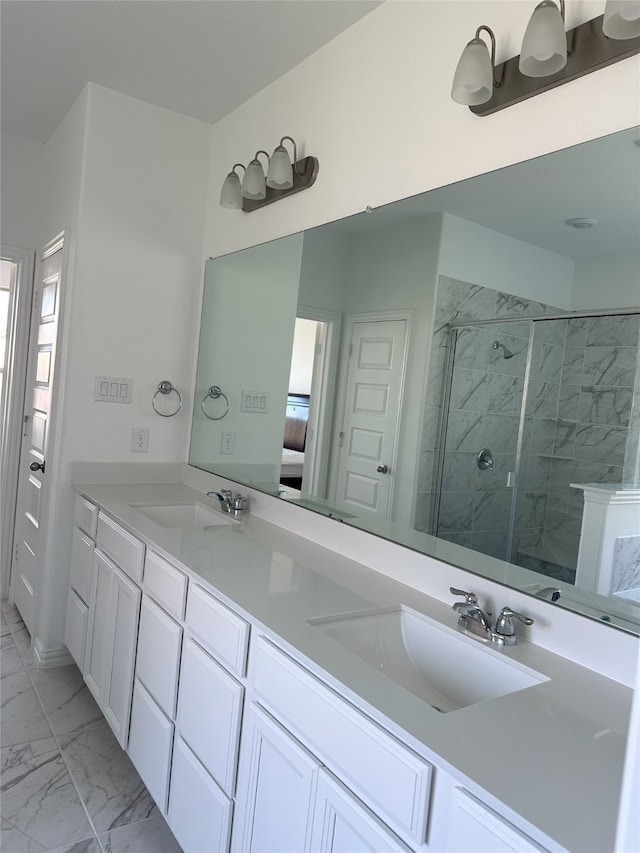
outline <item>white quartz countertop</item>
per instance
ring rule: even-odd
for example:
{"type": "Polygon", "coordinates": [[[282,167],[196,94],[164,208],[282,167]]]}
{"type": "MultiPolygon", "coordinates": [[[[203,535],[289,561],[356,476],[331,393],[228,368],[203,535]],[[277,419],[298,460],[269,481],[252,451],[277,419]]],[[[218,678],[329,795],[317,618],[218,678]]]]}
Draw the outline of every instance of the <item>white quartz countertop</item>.
{"type": "Polygon", "coordinates": [[[183,484],[115,485],[90,484],[74,486],[157,552],[182,566],[197,581],[233,606],[355,704],[428,759],[443,767],[490,804],[494,796],[507,818],[511,809],[566,850],[599,853],[613,849],[632,689],[525,641],[505,650],[496,650],[547,676],[548,680],[518,692],[441,714],[342,647],[306,621],[310,618],[400,604],[406,605],[452,628],[458,617],[448,605],[248,513],[242,522],[205,529],[163,528],[131,506],[194,501],[217,508],[217,502],[183,484]]]}

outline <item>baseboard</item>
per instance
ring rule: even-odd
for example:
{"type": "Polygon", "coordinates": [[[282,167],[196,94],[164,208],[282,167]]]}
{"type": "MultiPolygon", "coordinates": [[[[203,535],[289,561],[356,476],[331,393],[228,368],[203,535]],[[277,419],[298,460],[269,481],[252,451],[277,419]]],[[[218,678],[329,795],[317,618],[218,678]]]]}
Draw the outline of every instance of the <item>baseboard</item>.
{"type": "Polygon", "coordinates": [[[39,668],[51,668],[73,664],[74,660],[65,645],[48,649],[43,648],[38,638],[34,638],[32,645],[32,651],[39,668]]]}

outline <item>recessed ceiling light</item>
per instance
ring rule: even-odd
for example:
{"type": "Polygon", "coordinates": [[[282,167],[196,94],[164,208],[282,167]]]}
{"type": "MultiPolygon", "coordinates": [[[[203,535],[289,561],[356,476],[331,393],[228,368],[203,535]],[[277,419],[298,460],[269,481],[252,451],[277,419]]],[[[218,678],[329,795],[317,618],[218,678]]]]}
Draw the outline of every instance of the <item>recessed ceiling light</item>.
{"type": "Polygon", "coordinates": [[[579,217],[577,218],[572,218],[565,220],[565,224],[570,227],[581,230],[588,229],[592,228],[598,224],[598,220],[587,218],[579,217]]]}

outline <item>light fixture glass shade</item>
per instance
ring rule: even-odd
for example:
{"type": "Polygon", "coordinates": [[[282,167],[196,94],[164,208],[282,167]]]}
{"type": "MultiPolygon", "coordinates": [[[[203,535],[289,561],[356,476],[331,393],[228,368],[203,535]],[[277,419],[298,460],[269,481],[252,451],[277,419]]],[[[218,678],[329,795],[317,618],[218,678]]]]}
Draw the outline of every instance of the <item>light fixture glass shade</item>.
{"type": "Polygon", "coordinates": [[[603,31],[606,37],[618,40],[640,37],[640,0],[607,0],[604,13],[603,26],[603,31]]]}
{"type": "Polygon", "coordinates": [[[293,185],[293,169],[289,155],[284,146],[280,145],[275,148],[270,160],[266,182],[269,187],[277,189],[290,189],[293,185]]]}
{"type": "Polygon", "coordinates": [[[223,208],[232,209],[242,209],[241,181],[238,175],[234,170],[227,175],[222,186],[219,203],[223,208]]]}
{"type": "Polygon", "coordinates": [[[519,68],[522,74],[531,77],[544,77],[557,73],[567,64],[567,41],[565,27],[559,8],[553,0],[544,0],[535,9],[525,32],[519,62],[519,68]]]}
{"type": "Polygon", "coordinates": [[[474,38],[466,46],[457,65],[452,85],[451,96],[455,102],[465,105],[472,106],[484,103],[492,98],[493,90],[493,68],[489,51],[485,42],[479,38],[474,38]]]}
{"type": "Polygon", "coordinates": [[[248,199],[257,200],[265,199],[266,193],[266,185],[263,167],[258,159],[254,159],[248,164],[242,184],[242,196],[248,199]]]}

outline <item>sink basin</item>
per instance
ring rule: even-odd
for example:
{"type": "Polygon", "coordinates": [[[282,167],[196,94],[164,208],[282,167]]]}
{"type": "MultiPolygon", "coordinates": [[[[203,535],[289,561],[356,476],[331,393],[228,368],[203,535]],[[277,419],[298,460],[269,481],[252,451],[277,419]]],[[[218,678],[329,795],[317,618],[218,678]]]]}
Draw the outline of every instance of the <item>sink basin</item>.
{"type": "Polygon", "coordinates": [[[216,526],[225,526],[233,524],[233,520],[224,516],[219,512],[204,505],[196,502],[187,502],[189,503],[153,505],[131,505],[131,508],[142,514],[158,525],[170,528],[206,528],[216,526]]]}
{"type": "Polygon", "coordinates": [[[503,652],[464,635],[404,606],[388,608],[309,619],[309,623],[374,668],[439,711],[445,713],[521,690],[548,680],[545,676],[505,656],[503,652]]]}

